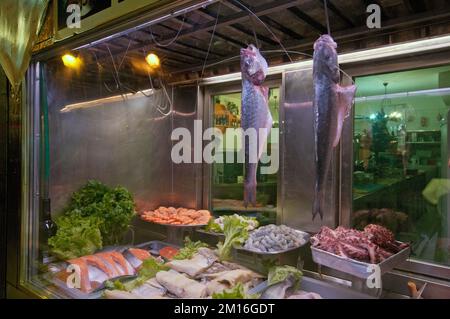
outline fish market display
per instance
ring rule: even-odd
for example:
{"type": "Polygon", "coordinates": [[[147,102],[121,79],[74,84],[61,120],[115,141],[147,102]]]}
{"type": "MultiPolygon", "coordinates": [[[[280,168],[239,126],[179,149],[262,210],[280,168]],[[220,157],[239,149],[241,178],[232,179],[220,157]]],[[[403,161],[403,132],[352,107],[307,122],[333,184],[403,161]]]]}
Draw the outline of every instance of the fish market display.
{"type": "Polygon", "coordinates": [[[151,278],[143,283],[139,286],[130,289],[130,291],[126,290],[117,289],[111,290],[105,290],[104,294],[105,298],[110,299],[161,299],[166,298],[165,295],[167,293],[167,289],[160,285],[155,278],[151,278]]]}
{"type": "Polygon", "coordinates": [[[206,275],[202,278],[213,279],[207,283],[207,291],[210,296],[215,293],[219,293],[227,289],[229,289],[235,286],[236,284],[241,283],[246,291],[250,287],[255,285],[262,276],[250,270],[246,269],[234,269],[206,275]]]}
{"type": "Polygon", "coordinates": [[[145,260],[135,279],[120,278],[113,281],[108,281],[106,286],[109,290],[105,291],[104,296],[111,299],[119,299],[180,298],[201,298],[227,296],[239,296],[246,296],[245,292],[253,288],[263,280],[263,276],[235,263],[225,262],[220,262],[214,250],[204,247],[197,242],[190,242],[190,251],[195,245],[196,249],[191,258],[181,259],[174,259],[167,263],[159,262],[155,258],[145,260]],[[230,289],[234,292],[224,292],[230,289]]]}
{"type": "Polygon", "coordinates": [[[164,271],[169,270],[169,266],[168,268],[161,259],[149,258],[144,260],[135,277],[129,278],[123,277],[117,279],[113,281],[109,280],[105,283],[105,288],[116,290],[129,292],[133,293],[137,293],[145,297],[155,292],[153,288],[158,288],[160,291],[155,293],[163,295],[165,291],[161,294],[161,290],[159,284],[155,286],[154,278],[159,271],[164,271]],[[147,287],[143,286],[147,283],[147,287]]]}
{"type": "Polygon", "coordinates": [[[256,129],[257,145],[249,146],[248,140],[245,144],[244,201],[245,208],[250,204],[256,207],[256,189],[257,183],[256,178],[258,161],[260,158],[273,122],[268,105],[268,88],[262,85],[266,77],[268,68],[267,62],[261,55],[258,49],[254,45],[250,45],[246,48],[242,48],[240,52],[241,61],[242,83],[242,111],[241,124],[244,131],[248,129],[256,129]],[[256,153],[255,148],[258,154],[252,154],[250,152],[256,153]],[[257,159],[253,157],[257,155],[257,159]]]}
{"type": "Polygon", "coordinates": [[[125,257],[135,269],[139,269],[142,265],[143,261],[151,257],[150,253],[147,251],[142,249],[134,248],[129,248],[122,253],[125,257]]]}
{"type": "Polygon", "coordinates": [[[381,226],[372,224],[365,227],[364,231],[360,231],[352,229],[348,229],[340,226],[333,230],[325,226],[321,228],[320,232],[311,238],[311,242],[312,246],[317,248],[343,257],[365,262],[375,263],[379,263],[410,245],[396,242],[393,234],[387,229],[381,226]]]}
{"type": "MultiPolygon", "coordinates": [[[[211,232],[222,233],[223,233],[224,227],[225,216],[221,216],[213,220],[212,218],[205,229],[206,230],[211,232]]],[[[257,228],[259,225],[258,221],[253,217],[248,217],[236,214],[232,215],[233,217],[241,220],[242,222],[247,224],[246,230],[251,231],[257,228]]]]}
{"type": "Polygon", "coordinates": [[[275,266],[270,269],[268,275],[268,286],[261,295],[260,299],[284,299],[290,292],[288,291],[296,291],[299,287],[303,274],[301,271],[294,267],[290,266],[275,266]]]}
{"type": "Polygon", "coordinates": [[[49,238],[48,243],[51,253],[62,260],[71,259],[86,255],[92,254],[96,251],[101,249],[105,245],[116,245],[120,243],[125,233],[128,229],[135,214],[133,197],[131,193],[124,188],[120,186],[113,188],[109,187],[102,183],[97,181],[89,181],[86,185],[72,195],[69,205],[64,210],[64,212],[55,219],[57,226],[57,231],[55,235],[49,238]]]}
{"type": "Polygon", "coordinates": [[[218,246],[218,250],[219,260],[224,261],[230,259],[231,255],[231,251],[232,247],[237,245],[241,245],[248,239],[247,223],[240,219],[234,216],[224,216],[224,224],[223,233],[225,237],[224,242],[219,242],[218,246]]]}
{"type": "Polygon", "coordinates": [[[314,117],[316,173],[315,197],[313,211],[313,220],[318,213],[323,219],[326,185],[326,181],[334,148],[338,145],[340,138],[344,120],[349,115],[356,90],[356,86],[353,85],[345,87],[340,86],[340,75],[336,50],[337,45],[330,35],[323,35],[314,43],[313,71],[314,93],[314,117]]]}
{"type": "Polygon", "coordinates": [[[284,299],[287,293],[287,290],[293,287],[295,283],[294,277],[290,274],[286,279],[282,281],[272,285],[265,289],[263,293],[261,294],[260,299],[284,299]]]}
{"type": "Polygon", "coordinates": [[[165,247],[160,250],[159,251],[159,255],[164,258],[168,260],[172,260],[179,252],[179,250],[175,248],[168,246],[166,247],[165,247]]]}
{"type": "Polygon", "coordinates": [[[209,221],[211,217],[211,213],[207,210],[197,210],[180,207],[181,208],[167,207],[162,206],[153,211],[146,211],[141,214],[141,218],[142,220],[160,224],[175,225],[206,225],[209,221]]]}
{"type": "Polygon", "coordinates": [[[189,278],[184,275],[179,273],[175,271],[161,271],[156,274],[156,279],[158,283],[165,287],[171,293],[176,296],[180,298],[201,298],[206,297],[207,293],[207,287],[195,280],[189,278]]]}
{"type": "MultiPolygon", "coordinates": [[[[84,292],[88,293],[95,289],[104,282],[115,277],[127,275],[134,275],[142,264],[143,261],[152,257],[144,250],[133,249],[133,251],[129,250],[123,254],[116,251],[104,252],[68,260],[67,263],[79,269],[80,281],[80,290],[84,292]],[[135,259],[141,260],[138,264],[135,259]]],[[[67,276],[67,272],[63,271],[58,275],[62,277],[67,276]]]]}
{"type": "Polygon", "coordinates": [[[243,285],[239,282],[237,285],[232,288],[226,289],[218,293],[213,293],[212,296],[213,299],[248,299],[252,297],[253,296],[248,296],[243,285]]]}
{"type": "Polygon", "coordinates": [[[260,252],[276,252],[299,247],[305,244],[306,240],[303,234],[290,227],[283,225],[278,225],[271,224],[266,226],[261,227],[250,233],[248,238],[245,243],[244,248],[250,250],[260,252]]]}
{"type": "Polygon", "coordinates": [[[186,237],[184,241],[184,247],[179,250],[177,254],[172,258],[175,259],[179,259],[177,260],[186,259],[190,259],[197,253],[200,248],[204,247],[208,247],[208,245],[207,244],[200,241],[193,241],[188,237],[186,237]]]}
{"type": "Polygon", "coordinates": [[[218,258],[216,254],[208,248],[203,247],[198,249],[198,253],[195,254],[191,259],[173,260],[167,263],[166,265],[175,270],[179,272],[185,273],[192,277],[194,277],[205,270],[213,264],[218,258]]]}

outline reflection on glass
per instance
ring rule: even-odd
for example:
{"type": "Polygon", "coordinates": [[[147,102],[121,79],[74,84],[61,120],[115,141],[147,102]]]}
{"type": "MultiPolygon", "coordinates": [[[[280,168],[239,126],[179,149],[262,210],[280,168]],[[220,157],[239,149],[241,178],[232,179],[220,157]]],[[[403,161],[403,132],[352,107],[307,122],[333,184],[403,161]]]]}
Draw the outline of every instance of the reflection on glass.
{"type": "Polygon", "coordinates": [[[411,242],[414,258],[449,265],[450,261],[449,252],[450,248],[449,235],[450,224],[448,203],[450,188],[447,128],[450,102],[450,66],[441,67],[362,77],[357,78],[358,94],[355,105],[354,132],[353,227],[361,228],[370,223],[382,224],[394,232],[398,240],[411,242]]]}
{"type": "MultiPolygon", "coordinates": [[[[257,174],[257,208],[251,207],[247,209],[243,206],[243,195],[244,163],[237,163],[237,155],[239,142],[238,140],[232,149],[225,148],[223,153],[224,163],[213,163],[213,169],[212,180],[213,184],[212,191],[212,203],[213,211],[217,213],[228,213],[241,212],[252,213],[256,212],[261,213],[267,217],[273,222],[275,217],[277,194],[277,173],[273,174],[261,174],[261,168],[264,164],[259,163],[257,174]],[[235,159],[235,163],[226,163],[227,153],[232,153],[235,159]]],[[[224,133],[227,128],[241,128],[241,92],[217,95],[213,97],[214,106],[213,125],[224,133]]],[[[269,106],[273,120],[273,127],[278,127],[279,101],[279,88],[271,88],[269,91],[269,106]]],[[[269,138],[267,143],[267,152],[278,151],[278,145],[272,145],[269,138]]]]}

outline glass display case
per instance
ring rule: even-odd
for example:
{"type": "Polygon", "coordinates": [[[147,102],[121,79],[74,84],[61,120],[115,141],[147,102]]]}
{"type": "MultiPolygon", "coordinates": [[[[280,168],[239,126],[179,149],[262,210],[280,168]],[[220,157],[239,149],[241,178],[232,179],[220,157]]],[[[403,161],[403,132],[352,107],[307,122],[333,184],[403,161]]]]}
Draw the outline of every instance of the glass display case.
{"type": "MultiPolygon", "coordinates": [[[[176,228],[182,223],[176,219],[171,228],[149,221],[146,217],[159,208],[171,212],[181,207],[193,214],[207,210],[214,217],[233,214],[257,218],[261,224],[284,224],[313,235],[324,226],[362,228],[371,223],[380,224],[393,231],[397,239],[412,243],[412,256],[388,278],[386,287],[404,288],[411,275],[434,279],[436,286],[448,280],[450,268],[449,147],[448,131],[450,84],[450,67],[446,64],[422,69],[397,66],[381,74],[366,65],[381,57],[371,51],[344,54],[341,67],[350,69],[341,81],[348,83],[353,80],[358,88],[352,115],[344,123],[341,141],[332,151],[332,163],[326,179],[327,189],[324,218],[312,219],[315,179],[314,89],[312,60],[290,60],[266,53],[275,59],[265,82],[269,89],[268,104],[277,136],[270,135],[266,144],[267,152],[277,157],[277,170],[271,174],[261,174],[262,163],[258,167],[256,207],[243,207],[243,163],[206,163],[202,157],[204,148],[210,141],[203,136],[204,131],[211,128],[223,133],[227,129],[241,127],[241,74],[238,69],[224,68],[230,73],[203,79],[209,38],[203,39],[207,51],[197,48],[198,39],[186,37],[175,48],[148,42],[154,31],[164,35],[160,38],[170,44],[172,32],[183,34],[184,23],[195,29],[197,24],[178,15],[169,26],[158,25],[159,18],[141,28],[117,28],[118,37],[105,33],[94,37],[95,41],[77,39],[71,45],[52,48],[34,60],[27,75],[22,112],[22,154],[20,219],[19,264],[16,268],[19,285],[35,296],[45,298],[101,298],[107,281],[102,272],[107,273],[110,280],[126,274],[118,269],[103,269],[88,256],[101,253],[100,259],[113,258],[132,264],[135,260],[132,249],[162,250],[168,242],[178,249],[186,235],[197,240],[196,227],[176,228]],[[199,79],[193,80],[183,67],[195,61],[203,63],[199,79]],[[183,81],[168,83],[169,72],[186,73],[183,81]],[[74,274],[83,270],[90,282],[81,282],[74,274]],[[190,57],[180,52],[179,47],[197,52],[190,57]],[[162,51],[159,57],[149,56],[157,46],[162,51]],[[94,277],[103,284],[89,286],[94,277]]],[[[329,270],[323,270],[312,260],[310,247],[306,245],[305,260],[297,257],[291,265],[303,267],[308,276],[346,288],[353,284],[329,270]]],[[[231,38],[232,48],[225,42],[218,42],[211,54],[219,58],[231,56],[242,46],[231,38]]],[[[214,156],[237,157],[241,143],[237,141],[214,156]]],[[[396,58],[410,54],[407,48],[399,47],[393,54],[388,48],[383,53],[396,58]]],[[[213,28],[214,17],[203,23],[202,28],[213,28]]],[[[204,11],[189,18],[205,17],[204,11]]],[[[199,4],[192,10],[205,9],[199,4]]]]}
{"type": "Polygon", "coordinates": [[[358,87],[354,116],[354,162],[353,185],[353,209],[352,222],[353,226],[360,229],[371,223],[379,223],[393,231],[401,241],[412,242],[413,259],[450,266],[449,216],[448,201],[449,192],[448,173],[449,169],[447,127],[450,93],[447,80],[450,73],[449,65],[438,67],[359,77],[355,80],[358,87]]]}

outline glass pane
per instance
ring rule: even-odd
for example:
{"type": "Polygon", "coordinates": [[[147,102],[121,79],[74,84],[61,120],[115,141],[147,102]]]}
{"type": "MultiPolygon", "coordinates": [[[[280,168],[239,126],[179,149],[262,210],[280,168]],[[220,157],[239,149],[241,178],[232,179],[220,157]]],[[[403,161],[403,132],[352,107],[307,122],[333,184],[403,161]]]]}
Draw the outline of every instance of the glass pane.
{"type": "MultiPolygon", "coordinates": [[[[24,255],[24,272],[21,280],[41,295],[81,298],[98,298],[103,292],[94,292],[104,281],[125,274],[137,274],[138,266],[129,267],[132,258],[124,251],[124,247],[138,247],[152,240],[168,240],[170,234],[165,229],[144,220],[140,214],[162,206],[184,207],[197,209],[200,188],[196,186],[196,165],[176,164],[172,159],[171,152],[175,142],[170,137],[174,129],[181,128],[189,132],[194,132],[194,121],[197,117],[197,86],[170,86],[161,79],[156,80],[147,74],[137,75],[123,55],[117,55],[97,63],[91,49],[79,51],[78,57],[83,63],[80,70],[66,66],[59,57],[48,61],[43,67],[41,74],[41,106],[33,115],[33,129],[40,133],[40,141],[33,145],[33,168],[30,174],[30,197],[26,228],[23,241],[29,248],[24,255]],[[118,267],[116,261],[104,261],[99,253],[111,254],[111,250],[121,252],[122,256],[115,254],[120,262],[118,267]],[[106,68],[107,63],[120,63],[124,66],[115,74],[106,68]],[[81,265],[78,272],[72,265],[81,265]],[[92,271],[92,261],[98,262],[92,271]],[[96,266],[104,270],[98,274],[96,266]],[[91,273],[96,273],[95,278],[91,278],[91,273]],[[104,269],[116,268],[110,271],[104,269]]],[[[184,239],[182,231],[180,237],[184,239]]]]}
{"type": "MultiPolygon", "coordinates": [[[[277,191],[277,177],[278,173],[270,174],[261,174],[261,167],[269,165],[259,162],[257,173],[257,184],[256,207],[251,207],[245,208],[243,202],[243,197],[244,187],[243,183],[244,177],[244,164],[238,161],[238,151],[241,146],[241,141],[237,139],[231,148],[224,147],[223,156],[223,163],[214,163],[212,177],[212,207],[214,212],[218,214],[239,212],[243,213],[248,212],[256,213],[262,219],[267,219],[267,222],[274,222],[276,217],[277,191]],[[230,163],[226,160],[227,154],[230,156],[230,152],[234,158],[234,162],[230,163]]],[[[213,119],[214,127],[219,128],[224,135],[227,128],[241,128],[241,91],[236,93],[222,94],[213,97],[214,107],[213,119]]],[[[269,88],[269,106],[273,121],[273,127],[278,127],[279,101],[280,88],[269,88]]],[[[271,143],[271,137],[268,137],[267,144],[267,153],[278,152],[278,143],[271,143]]]]}
{"type": "Polygon", "coordinates": [[[361,77],[355,79],[359,89],[355,107],[354,129],[353,221],[353,227],[361,228],[370,223],[382,224],[394,232],[398,240],[412,243],[413,257],[421,260],[450,265],[449,253],[450,249],[449,234],[450,224],[448,203],[450,190],[448,144],[448,128],[450,97],[450,65],[432,68],[361,77]]]}

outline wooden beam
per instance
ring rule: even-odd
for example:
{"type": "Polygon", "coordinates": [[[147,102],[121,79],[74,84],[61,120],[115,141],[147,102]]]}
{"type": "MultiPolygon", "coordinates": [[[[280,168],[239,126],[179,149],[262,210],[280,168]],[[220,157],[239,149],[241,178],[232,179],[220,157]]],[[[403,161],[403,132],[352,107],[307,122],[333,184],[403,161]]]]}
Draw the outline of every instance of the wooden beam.
{"type": "MultiPolygon", "coordinates": [[[[261,16],[260,19],[269,26],[295,39],[300,40],[304,38],[303,36],[295,32],[291,29],[286,27],[273,19],[268,17],[269,16],[261,16]]],[[[242,11],[241,10],[241,8],[228,1],[230,0],[226,0],[221,3],[236,12],[242,11]]],[[[245,6],[246,4],[247,3],[242,2],[245,6]]]]}
{"type": "MultiPolygon", "coordinates": [[[[362,26],[346,30],[333,32],[333,38],[336,40],[343,40],[358,37],[367,38],[379,36],[393,31],[394,30],[400,32],[406,28],[410,28],[412,26],[431,22],[442,23],[442,20],[446,20],[450,19],[450,12],[446,12],[430,11],[430,12],[393,19],[383,22],[381,28],[368,31],[367,26],[362,26]]],[[[294,49],[311,48],[317,39],[315,36],[304,40],[297,44],[291,45],[286,45],[287,50],[294,49]]]]}
{"type": "MultiPolygon", "coordinates": [[[[353,38],[360,39],[364,39],[372,37],[380,37],[387,33],[401,32],[413,25],[423,24],[432,21],[436,21],[436,23],[442,23],[450,18],[450,12],[439,12],[433,11],[425,13],[390,20],[383,23],[382,28],[372,31],[368,31],[366,26],[354,28],[333,33],[333,38],[338,41],[341,40],[350,40],[353,38]]],[[[318,37],[311,37],[303,40],[296,44],[286,45],[287,50],[305,51],[313,49],[313,45],[317,38],[318,37]]],[[[196,66],[178,70],[172,74],[176,74],[186,72],[194,72],[199,70],[196,66]]],[[[211,61],[210,64],[220,62],[220,60],[215,61],[211,61]]]]}
{"type": "MultiPolygon", "coordinates": [[[[273,40],[263,35],[259,34],[255,31],[255,33],[254,33],[243,26],[242,24],[237,23],[227,26],[227,27],[236,32],[241,33],[248,36],[253,37],[256,35],[257,38],[263,42],[270,45],[275,45],[278,43],[273,40]]],[[[215,21],[217,17],[217,13],[213,13],[209,11],[209,10],[205,8],[205,9],[201,8],[203,9],[198,9],[196,12],[206,19],[210,21],[215,21]]]]}
{"type": "Polygon", "coordinates": [[[246,28],[241,24],[234,24],[233,27],[236,30],[246,35],[252,37],[250,38],[255,38],[255,35],[257,40],[273,46],[278,44],[279,43],[266,36],[260,34],[256,32],[254,33],[246,28]]]}
{"type": "MultiPolygon", "coordinates": [[[[206,54],[207,52],[207,50],[199,47],[197,46],[191,45],[191,44],[180,41],[179,42],[178,40],[174,42],[174,45],[186,48],[190,50],[192,50],[202,54],[206,54]]],[[[209,54],[214,55],[219,57],[223,57],[226,55],[212,51],[211,50],[209,54]]],[[[142,30],[138,30],[138,31],[146,34],[147,35],[151,36],[151,32],[147,31],[148,30],[140,29],[142,30]]],[[[159,35],[157,35],[153,33],[153,34],[155,37],[159,37],[159,35]]]]}
{"type": "MultiPolygon", "coordinates": [[[[216,37],[220,38],[229,43],[239,48],[246,47],[247,45],[247,44],[242,42],[238,40],[225,35],[216,31],[215,34],[216,37]]],[[[210,31],[211,33],[213,32],[211,31],[210,31]]]]}
{"type": "MultiPolygon", "coordinates": [[[[124,37],[131,40],[136,42],[139,44],[139,48],[141,48],[145,46],[149,46],[151,48],[156,51],[160,51],[168,54],[172,54],[186,59],[191,60],[203,61],[204,58],[187,54],[187,53],[170,48],[157,46],[156,44],[150,44],[143,41],[139,39],[137,39],[127,35],[122,36],[124,37]]],[[[132,50],[131,46],[129,50],[130,51],[136,50],[135,46],[132,50]]],[[[114,53],[117,54],[119,53],[114,53]]]]}
{"type": "Polygon", "coordinates": [[[303,36],[289,28],[285,26],[271,18],[267,16],[263,16],[259,18],[269,26],[277,30],[282,33],[287,35],[292,38],[295,39],[299,40],[304,39],[304,36],[303,36]]]}
{"type": "MultiPolygon", "coordinates": [[[[355,27],[355,23],[351,20],[335,5],[330,1],[332,0],[328,0],[327,3],[328,8],[331,12],[337,16],[349,26],[351,27],[355,27]]],[[[324,4],[323,0],[317,0],[318,4],[324,9],[324,4]]]]}
{"type": "Polygon", "coordinates": [[[405,5],[411,13],[418,13],[423,12],[427,10],[427,8],[426,4],[424,0],[403,0],[403,1],[405,5]]]}
{"type": "MultiPolygon", "coordinates": [[[[300,0],[279,0],[274,3],[272,2],[261,5],[252,9],[253,13],[258,16],[262,16],[270,14],[270,13],[289,8],[294,6],[300,3],[300,0]]],[[[231,25],[236,23],[243,22],[248,18],[248,12],[243,11],[224,17],[220,17],[216,27],[231,25]]],[[[205,31],[211,31],[216,24],[215,20],[209,22],[195,26],[186,30],[181,31],[179,35],[179,39],[189,36],[205,31]]],[[[173,38],[176,34],[170,34],[160,40],[162,41],[167,40],[173,38]]]]}
{"type": "Polygon", "coordinates": [[[303,12],[303,11],[296,7],[292,7],[288,9],[288,10],[299,19],[303,21],[321,33],[327,33],[327,29],[321,24],[303,12]]]}

